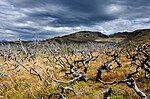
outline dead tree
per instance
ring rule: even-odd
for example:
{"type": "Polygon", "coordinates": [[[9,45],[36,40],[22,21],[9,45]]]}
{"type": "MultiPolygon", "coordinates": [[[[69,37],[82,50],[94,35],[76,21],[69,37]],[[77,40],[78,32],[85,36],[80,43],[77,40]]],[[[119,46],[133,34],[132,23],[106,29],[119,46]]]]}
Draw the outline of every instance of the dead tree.
{"type": "Polygon", "coordinates": [[[103,67],[101,67],[97,69],[97,70],[96,82],[98,82],[100,78],[101,81],[102,80],[102,76],[101,78],[102,74],[103,67]]]}
{"type": "Polygon", "coordinates": [[[78,80],[82,80],[86,82],[88,79],[86,77],[85,73],[81,72],[79,72],[77,71],[72,74],[74,78],[72,80],[66,81],[57,80],[54,76],[53,71],[51,71],[51,74],[47,68],[46,73],[47,71],[47,76],[51,78],[51,80],[52,80],[57,83],[61,83],[68,84],[72,83],[78,80]]]}
{"type": "Polygon", "coordinates": [[[136,68],[140,68],[144,70],[146,75],[145,75],[148,79],[149,77],[148,76],[150,73],[150,63],[149,65],[150,59],[150,54],[149,54],[147,49],[149,49],[145,46],[142,46],[140,45],[135,48],[135,50],[136,48],[135,53],[131,54],[128,50],[128,53],[130,56],[131,61],[135,60],[134,61],[133,65],[134,64],[136,66],[138,67],[136,68]]]}
{"type": "MultiPolygon", "coordinates": [[[[100,76],[99,79],[96,80],[100,81],[102,84],[107,85],[111,85],[116,84],[125,83],[128,87],[133,89],[137,95],[138,95],[143,99],[148,99],[148,98],[145,93],[144,93],[138,88],[134,78],[133,76],[138,73],[140,73],[138,72],[142,69],[146,71],[144,72],[150,73],[150,67],[149,63],[150,59],[150,56],[146,48],[146,47],[139,45],[141,46],[136,46],[136,48],[135,52],[131,54],[128,50],[127,55],[128,53],[127,58],[131,59],[131,61],[134,61],[134,65],[136,66],[136,71],[132,73],[128,74],[128,76],[123,80],[108,82],[104,82],[101,78],[100,76]]],[[[115,58],[114,56],[114,58],[113,61],[115,58]]],[[[116,54],[115,56],[117,56],[116,54]]],[[[101,70],[102,72],[102,69],[101,70]]]]}
{"type": "Polygon", "coordinates": [[[31,52],[29,48],[24,46],[21,40],[19,40],[20,42],[21,48],[24,53],[25,53],[26,57],[25,57],[30,63],[30,59],[35,60],[36,56],[35,58],[35,53],[37,52],[33,53],[31,52]]]}
{"type": "MultiPolygon", "coordinates": [[[[13,70],[17,69],[19,66],[23,67],[26,71],[33,75],[38,76],[41,81],[42,79],[42,78],[41,74],[34,69],[34,66],[29,68],[28,68],[21,63],[17,60],[14,60],[17,64],[15,68],[13,70]]],[[[33,66],[35,64],[34,62],[33,66]]]]}
{"type": "Polygon", "coordinates": [[[76,95],[77,94],[71,87],[65,86],[66,87],[61,87],[61,91],[58,93],[53,93],[49,95],[48,99],[52,99],[52,97],[56,95],[57,97],[58,95],[58,99],[66,99],[66,90],[70,90],[71,91],[76,95]]]}
{"type": "Polygon", "coordinates": [[[115,51],[114,54],[111,55],[112,59],[111,61],[115,61],[116,62],[118,66],[116,67],[121,67],[121,62],[119,60],[119,56],[120,52],[115,51]]]}
{"type": "MultiPolygon", "coordinates": [[[[66,75],[68,77],[68,74],[72,74],[73,73],[74,63],[70,63],[69,61],[65,55],[64,58],[66,60],[67,65],[69,65],[69,70],[70,72],[69,73],[66,73],[66,75]]],[[[65,64],[63,64],[64,66],[65,64]]],[[[64,63],[64,62],[63,62],[64,63]]]]}
{"type": "Polygon", "coordinates": [[[104,63],[101,67],[109,72],[111,71],[111,67],[112,65],[110,61],[108,61],[104,63]]]}
{"type": "Polygon", "coordinates": [[[148,99],[148,98],[145,93],[144,93],[137,87],[134,77],[133,79],[133,75],[137,74],[139,72],[140,68],[138,68],[137,67],[136,72],[129,74],[124,80],[109,82],[105,82],[99,79],[100,82],[105,85],[111,85],[115,84],[126,83],[126,84],[128,87],[133,89],[136,93],[138,95],[143,99],[148,99]]]}
{"type": "Polygon", "coordinates": [[[138,54],[136,53],[131,54],[129,51],[130,50],[127,50],[127,54],[126,58],[129,59],[131,59],[131,66],[136,63],[137,57],[138,54]]]}
{"type": "Polygon", "coordinates": [[[33,67],[30,67],[30,74],[37,76],[38,76],[41,81],[42,81],[42,77],[41,74],[36,71],[33,67]]]}
{"type": "Polygon", "coordinates": [[[106,71],[111,72],[111,70],[110,66],[112,66],[111,63],[110,64],[108,60],[107,62],[106,62],[101,66],[97,69],[97,71],[96,82],[98,82],[100,78],[100,80],[102,80],[102,76],[101,78],[102,75],[102,71],[104,70],[108,70],[106,71]]]}
{"type": "Polygon", "coordinates": [[[83,58],[78,60],[74,60],[74,64],[78,66],[77,68],[79,69],[80,68],[79,64],[81,63],[84,69],[85,70],[83,70],[85,74],[87,73],[89,64],[91,61],[95,61],[99,56],[101,54],[99,54],[95,56],[94,57],[92,53],[94,52],[90,51],[88,54],[82,51],[81,54],[81,55],[83,58]]]}
{"type": "Polygon", "coordinates": [[[104,99],[111,99],[112,94],[113,96],[114,90],[111,88],[110,87],[108,91],[104,93],[104,99]]]}

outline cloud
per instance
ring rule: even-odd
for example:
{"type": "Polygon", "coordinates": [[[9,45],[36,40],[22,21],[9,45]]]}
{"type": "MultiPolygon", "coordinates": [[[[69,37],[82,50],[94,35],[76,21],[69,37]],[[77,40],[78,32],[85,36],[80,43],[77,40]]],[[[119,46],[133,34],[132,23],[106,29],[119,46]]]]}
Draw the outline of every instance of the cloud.
{"type": "Polygon", "coordinates": [[[111,4],[107,6],[106,6],[105,10],[107,14],[118,14],[122,12],[125,12],[123,11],[127,8],[122,5],[115,4],[111,4]]]}
{"type": "Polygon", "coordinates": [[[80,0],[1,0],[0,3],[0,40],[6,39],[7,40],[15,40],[21,38],[25,40],[32,40],[33,38],[40,39],[46,39],[51,37],[63,35],[79,31],[85,30],[100,31],[106,34],[110,34],[115,32],[124,31],[132,31],[136,29],[146,28],[150,28],[150,1],[148,0],[136,0],[80,0]]]}
{"type": "Polygon", "coordinates": [[[105,22],[102,24],[100,24],[96,25],[102,27],[103,31],[102,29],[102,32],[108,35],[111,34],[119,32],[123,32],[130,31],[130,32],[135,30],[140,29],[150,28],[150,23],[149,18],[142,18],[138,19],[140,18],[136,18],[131,20],[127,19],[118,19],[106,22],[105,22]]]}
{"type": "Polygon", "coordinates": [[[135,23],[139,24],[150,23],[150,18],[137,18],[136,20],[135,18],[135,23]]]}

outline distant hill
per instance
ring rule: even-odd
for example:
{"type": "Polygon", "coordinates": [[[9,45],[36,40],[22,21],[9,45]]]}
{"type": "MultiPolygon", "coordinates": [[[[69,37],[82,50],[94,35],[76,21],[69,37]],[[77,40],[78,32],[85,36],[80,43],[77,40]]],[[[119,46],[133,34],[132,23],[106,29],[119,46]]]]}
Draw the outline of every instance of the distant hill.
{"type": "Polygon", "coordinates": [[[135,43],[150,44],[150,29],[140,29],[142,30],[137,30],[132,32],[128,32],[128,36],[127,37],[124,41],[126,43],[132,42],[135,43]]]}
{"type": "Polygon", "coordinates": [[[100,37],[105,38],[109,37],[107,35],[103,34],[100,32],[86,31],[82,31],[78,32],[68,35],[62,37],[73,38],[84,38],[88,39],[95,38],[99,38],[100,37]]]}
{"type": "Polygon", "coordinates": [[[96,39],[101,38],[108,38],[108,36],[104,34],[100,33],[102,32],[87,31],[79,31],[81,32],[72,33],[74,34],[67,35],[60,37],[56,37],[51,39],[47,39],[46,41],[51,42],[51,41],[55,41],[59,43],[63,42],[68,43],[73,43],[71,42],[80,43],[85,43],[89,41],[94,42],[95,42],[96,39]]]}
{"type": "MultiPolygon", "coordinates": [[[[106,35],[100,32],[90,31],[82,31],[74,33],[60,37],[56,37],[49,39],[41,41],[41,42],[45,43],[43,42],[52,42],[65,43],[69,44],[67,43],[78,43],[95,42],[101,43],[110,42],[122,42],[126,44],[128,44],[130,42],[137,43],[150,44],[150,29],[140,29],[142,30],[138,30],[131,32],[120,32],[109,35],[106,35]]],[[[20,42],[16,41],[14,42],[8,42],[13,44],[17,44],[20,42]]],[[[30,43],[34,41],[32,41],[22,41],[25,43],[30,43]]],[[[2,41],[1,43],[3,43],[2,41]]]]}
{"type": "Polygon", "coordinates": [[[111,38],[127,38],[130,33],[131,32],[119,32],[117,33],[115,33],[108,36],[111,38]]]}
{"type": "Polygon", "coordinates": [[[102,43],[109,42],[119,42],[124,41],[122,42],[127,43],[131,41],[131,42],[136,43],[143,43],[150,44],[150,29],[141,29],[143,30],[138,30],[131,32],[120,32],[109,35],[106,35],[100,32],[88,31],[82,31],[67,35],[61,37],[57,37],[50,39],[45,40],[45,41],[50,42],[57,41],[55,42],[62,43],[85,43],[89,41],[94,42],[102,43]]]}

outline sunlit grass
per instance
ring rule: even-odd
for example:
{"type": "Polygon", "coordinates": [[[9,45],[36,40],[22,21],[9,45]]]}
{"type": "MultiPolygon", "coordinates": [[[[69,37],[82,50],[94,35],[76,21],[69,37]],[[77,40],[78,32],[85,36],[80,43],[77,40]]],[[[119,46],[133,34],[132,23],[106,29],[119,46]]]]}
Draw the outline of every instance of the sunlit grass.
{"type": "MultiPolygon", "coordinates": [[[[7,71],[8,74],[9,75],[0,79],[0,99],[34,99],[34,97],[47,99],[47,98],[51,93],[60,92],[60,86],[63,86],[63,84],[58,84],[50,79],[50,78],[47,79],[47,77],[44,73],[42,74],[43,80],[44,81],[40,81],[38,77],[34,75],[32,75],[23,68],[19,67],[20,71],[18,73],[17,70],[11,70],[12,67],[8,68],[10,67],[5,66],[6,68],[10,70],[11,71],[7,71]],[[45,80],[49,80],[50,84],[46,84],[45,80]]],[[[133,90],[131,89],[125,84],[107,85],[105,86],[98,82],[96,83],[95,81],[97,72],[97,68],[99,68],[105,61],[106,63],[106,55],[100,55],[97,61],[91,62],[90,61],[87,76],[89,79],[87,82],[79,81],[74,82],[71,86],[77,93],[75,96],[72,92],[68,91],[66,93],[68,98],[71,99],[90,99],[94,98],[97,99],[101,99],[104,97],[104,93],[107,92],[110,87],[115,91],[112,97],[112,99],[137,99],[139,98],[133,90]]],[[[122,67],[120,68],[115,68],[117,63],[113,63],[112,65],[113,70],[110,72],[104,71],[102,75],[102,79],[105,81],[123,80],[127,75],[130,72],[134,72],[135,70],[135,66],[131,67],[130,66],[130,61],[126,59],[124,55],[123,55],[119,58],[121,59],[122,67]]],[[[55,68],[55,64],[49,62],[45,59],[44,59],[39,56],[34,61],[28,62],[24,62],[24,63],[27,67],[32,66],[36,61],[40,67],[36,66],[35,65],[35,69],[39,72],[41,71],[41,68],[49,67],[50,69],[55,70],[55,75],[57,79],[65,81],[72,79],[72,77],[66,78],[64,73],[68,70],[66,69],[56,65],[57,69],[50,66],[53,65],[55,68]]],[[[148,97],[150,97],[150,92],[149,79],[145,79],[144,76],[144,71],[143,71],[138,75],[136,75],[136,82],[139,88],[140,89],[144,92],[145,92],[148,97]]],[[[12,65],[15,63],[12,61],[8,63],[12,65]]],[[[55,98],[59,98],[56,96],[52,97],[55,98]]],[[[0,59],[1,64],[2,63],[2,59],[0,59]]],[[[47,55],[42,55],[45,56],[47,55]]]]}

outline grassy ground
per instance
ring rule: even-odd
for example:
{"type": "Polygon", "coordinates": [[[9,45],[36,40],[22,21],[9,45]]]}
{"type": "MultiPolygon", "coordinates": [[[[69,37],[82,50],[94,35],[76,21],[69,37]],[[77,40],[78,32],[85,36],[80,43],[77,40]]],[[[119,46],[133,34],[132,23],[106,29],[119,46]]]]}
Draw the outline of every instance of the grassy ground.
{"type": "MultiPolygon", "coordinates": [[[[35,67],[38,72],[42,72],[40,71],[43,70],[42,73],[43,80],[41,81],[40,82],[39,77],[30,74],[23,68],[21,66],[15,70],[12,70],[12,65],[15,63],[13,61],[7,62],[11,65],[10,66],[4,65],[4,66],[0,68],[0,72],[4,71],[2,70],[8,70],[5,72],[9,75],[0,79],[0,99],[35,99],[33,98],[39,99],[43,99],[41,98],[47,99],[48,95],[55,92],[60,92],[60,86],[66,85],[64,84],[59,84],[53,81],[44,74],[45,68],[52,68],[53,64],[44,59],[39,56],[35,61],[28,62],[25,62],[24,66],[30,66],[34,64],[34,62],[38,62],[38,66],[35,67]],[[45,82],[47,79],[50,83],[49,84],[45,82]]],[[[106,55],[101,54],[97,60],[93,62],[90,62],[88,70],[87,77],[89,79],[87,82],[79,81],[74,82],[71,86],[77,93],[75,96],[72,92],[68,91],[66,93],[68,99],[97,99],[103,99],[104,93],[107,92],[110,87],[115,91],[112,97],[112,99],[140,99],[140,97],[131,89],[125,84],[107,85],[103,86],[100,82],[96,83],[95,80],[97,72],[97,68],[103,64],[106,60],[106,55]]],[[[125,60],[125,55],[122,54],[120,58],[122,63],[123,67],[115,69],[111,72],[104,71],[102,77],[103,80],[106,81],[121,80],[125,78],[129,72],[133,72],[135,70],[134,66],[130,68],[130,61],[126,59],[125,60]]],[[[136,82],[140,90],[144,92],[150,99],[150,87],[149,82],[150,84],[150,79],[145,79],[144,75],[144,71],[143,71],[138,75],[136,75],[136,82]]],[[[64,73],[62,69],[61,68],[56,66],[55,70],[55,74],[56,78],[62,80],[67,80],[72,78],[66,78],[64,73]]],[[[115,68],[117,64],[113,62],[113,68],[115,68]]],[[[2,63],[2,59],[1,58],[0,63],[1,64],[2,63]]],[[[57,98],[55,95],[53,98],[57,98]]]]}
{"type": "Polygon", "coordinates": [[[120,42],[124,40],[126,38],[101,38],[94,40],[99,43],[114,42],[120,42]]]}

